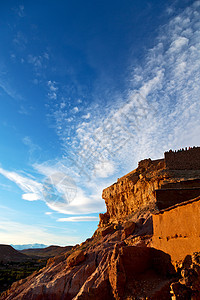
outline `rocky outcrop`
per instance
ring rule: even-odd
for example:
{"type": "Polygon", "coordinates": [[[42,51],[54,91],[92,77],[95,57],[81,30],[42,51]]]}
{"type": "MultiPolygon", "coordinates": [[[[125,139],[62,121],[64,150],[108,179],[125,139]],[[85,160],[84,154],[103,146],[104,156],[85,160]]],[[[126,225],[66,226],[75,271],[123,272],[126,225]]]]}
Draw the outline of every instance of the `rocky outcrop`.
{"type": "MultiPolygon", "coordinates": [[[[119,221],[144,208],[150,207],[154,207],[155,199],[154,190],[160,187],[161,183],[165,178],[166,174],[162,172],[163,168],[163,161],[159,161],[155,163],[150,160],[148,160],[139,165],[137,169],[123,177],[119,179],[116,183],[109,187],[103,190],[102,197],[105,201],[107,209],[106,218],[104,218],[107,222],[115,222],[119,221]],[[152,171],[155,174],[151,176],[152,171]],[[145,170],[144,165],[147,165],[145,170]],[[149,170],[149,172],[146,171],[149,170]]],[[[104,224],[102,217],[101,219],[103,224],[104,224]]]]}
{"type": "Polygon", "coordinates": [[[154,212],[172,206],[177,203],[180,203],[198,196],[200,193],[200,170],[169,170],[165,168],[165,163],[164,159],[156,160],[147,159],[140,162],[139,161],[138,168],[123,177],[118,179],[116,183],[103,190],[102,197],[105,201],[107,209],[106,213],[100,215],[100,222],[99,226],[104,226],[110,223],[117,223],[126,219],[135,214],[139,211],[141,216],[143,211],[147,211],[154,212]]]}
{"type": "Polygon", "coordinates": [[[172,283],[170,287],[171,289],[170,294],[171,292],[172,298],[173,299],[191,299],[196,300],[200,299],[200,252],[196,252],[192,254],[194,255],[187,255],[179,267],[179,273],[181,274],[181,278],[177,281],[172,283]]]}
{"type": "Polygon", "coordinates": [[[81,250],[76,250],[78,251],[74,251],[67,259],[67,265],[70,267],[76,266],[77,265],[85,260],[85,256],[83,251],[81,250]]]}

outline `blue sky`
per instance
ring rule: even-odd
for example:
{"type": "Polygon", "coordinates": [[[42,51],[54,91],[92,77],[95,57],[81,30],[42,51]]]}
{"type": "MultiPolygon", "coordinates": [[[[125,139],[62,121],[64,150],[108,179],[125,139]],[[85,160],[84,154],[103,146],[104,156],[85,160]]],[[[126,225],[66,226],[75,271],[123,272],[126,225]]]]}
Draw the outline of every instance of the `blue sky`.
{"type": "Polygon", "coordinates": [[[137,167],[137,161],[146,158],[161,158],[166,150],[195,145],[200,145],[200,100],[200,1],[52,1],[30,1],[5,1],[0,4],[0,136],[0,243],[15,244],[37,243],[66,245],[80,243],[92,234],[98,225],[98,214],[105,211],[105,204],[101,197],[102,189],[115,182],[120,177],[137,167]]]}

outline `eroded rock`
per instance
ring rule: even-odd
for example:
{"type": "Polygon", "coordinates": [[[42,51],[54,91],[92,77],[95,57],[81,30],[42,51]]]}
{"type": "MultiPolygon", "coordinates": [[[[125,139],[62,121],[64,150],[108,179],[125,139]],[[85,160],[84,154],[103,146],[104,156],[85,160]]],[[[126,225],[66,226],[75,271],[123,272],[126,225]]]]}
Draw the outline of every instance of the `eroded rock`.
{"type": "Polygon", "coordinates": [[[70,255],[67,259],[67,265],[70,267],[76,266],[78,264],[84,261],[85,260],[85,256],[83,251],[82,250],[78,250],[76,251],[70,255]]]}

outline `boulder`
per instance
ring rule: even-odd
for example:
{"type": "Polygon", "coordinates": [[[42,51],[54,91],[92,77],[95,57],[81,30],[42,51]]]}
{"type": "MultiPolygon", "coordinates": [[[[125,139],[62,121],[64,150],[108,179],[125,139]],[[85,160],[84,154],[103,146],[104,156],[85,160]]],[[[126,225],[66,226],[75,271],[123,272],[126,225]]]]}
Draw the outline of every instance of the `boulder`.
{"type": "Polygon", "coordinates": [[[136,224],[134,223],[136,222],[130,221],[129,221],[125,223],[123,227],[123,238],[126,238],[134,232],[136,224]]]}
{"type": "Polygon", "coordinates": [[[84,261],[85,260],[85,256],[83,251],[82,250],[78,250],[76,251],[70,255],[67,259],[67,265],[70,267],[76,266],[78,264],[84,261]]]}
{"type": "Polygon", "coordinates": [[[104,237],[108,234],[113,233],[115,231],[114,226],[112,223],[110,226],[108,226],[101,231],[102,238],[103,237],[104,237]]]}

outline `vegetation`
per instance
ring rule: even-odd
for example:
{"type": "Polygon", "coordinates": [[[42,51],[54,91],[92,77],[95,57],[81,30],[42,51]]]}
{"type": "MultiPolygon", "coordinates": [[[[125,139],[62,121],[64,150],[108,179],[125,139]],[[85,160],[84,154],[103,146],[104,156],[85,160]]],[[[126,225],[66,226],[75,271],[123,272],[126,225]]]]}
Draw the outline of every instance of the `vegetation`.
{"type": "Polygon", "coordinates": [[[10,285],[14,282],[24,278],[30,275],[35,271],[37,271],[42,268],[46,266],[47,260],[48,259],[31,259],[31,260],[24,262],[0,262],[0,293],[8,289],[10,285]]]}

